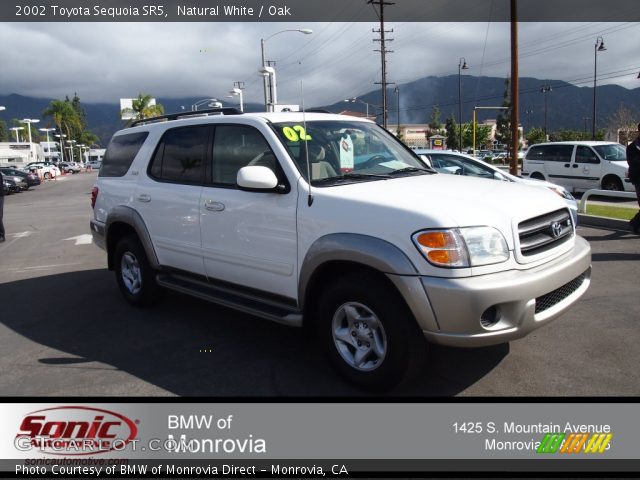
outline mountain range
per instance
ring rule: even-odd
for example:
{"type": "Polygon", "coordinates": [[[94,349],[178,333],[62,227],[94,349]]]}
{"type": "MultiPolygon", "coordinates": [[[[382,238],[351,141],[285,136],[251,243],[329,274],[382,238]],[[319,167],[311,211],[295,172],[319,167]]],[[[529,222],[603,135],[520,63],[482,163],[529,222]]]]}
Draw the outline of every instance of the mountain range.
{"type": "MultiPolygon", "coordinates": [[[[576,86],[562,81],[520,77],[520,120],[525,129],[544,126],[545,106],[545,95],[547,102],[547,131],[566,129],[590,131],[593,105],[593,88],[576,86]],[[546,94],[541,92],[542,85],[551,85],[552,89],[546,94]]],[[[427,77],[399,85],[399,93],[395,92],[393,87],[388,89],[388,123],[394,126],[397,122],[397,104],[400,99],[400,123],[428,123],[433,110],[436,105],[441,112],[441,123],[449,116],[458,117],[458,75],[440,77],[427,77]]],[[[473,106],[501,106],[504,100],[505,79],[494,77],[478,77],[462,75],[462,94],[463,122],[471,121],[473,106]]],[[[598,128],[606,128],[612,116],[622,105],[635,113],[640,103],[640,87],[631,90],[615,85],[602,85],[597,88],[597,114],[598,128]]],[[[107,144],[112,134],[125,125],[121,119],[119,103],[83,103],[89,129],[100,137],[103,146],[107,144]]],[[[14,118],[41,118],[39,127],[47,126],[52,120],[42,118],[42,113],[52,99],[28,97],[16,94],[0,95],[0,104],[7,109],[0,112],[0,119],[8,122],[14,118]]],[[[200,99],[195,97],[171,98],[157,98],[168,113],[191,109],[191,105],[200,99]]],[[[347,110],[365,113],[366,106],[359,102],[349,102],[339,99],[334,104],[313,107],[336,112],[347,110]]],[[[381,96],[379,89],[369,91],[357,99],[370,104],[370,114],[374,111],[380,112],[381,96]]],[[[496,117],[498,110],[477,110],[478,121],[496,117]]],[[[245,104],[245,111],[263,111],[262,104],[245,104]]],[[[224,101],[223,106],[236,106],[224,101]]]]}

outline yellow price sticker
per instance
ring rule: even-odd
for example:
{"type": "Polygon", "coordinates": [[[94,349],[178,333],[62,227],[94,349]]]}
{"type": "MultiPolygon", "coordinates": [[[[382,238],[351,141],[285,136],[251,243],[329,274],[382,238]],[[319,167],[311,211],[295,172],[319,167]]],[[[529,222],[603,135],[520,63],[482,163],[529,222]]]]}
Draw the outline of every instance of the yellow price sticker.
{"type": "Polygon", "coordinates": [[[312,137],[306,133],[305,128],[301,125],[295,125],[291,127],[283,127],[282,131],[284,135],[289,141],[293,142],[297,142],[300,140],[305,140],[307,141],[312,139],[312,137]]]}

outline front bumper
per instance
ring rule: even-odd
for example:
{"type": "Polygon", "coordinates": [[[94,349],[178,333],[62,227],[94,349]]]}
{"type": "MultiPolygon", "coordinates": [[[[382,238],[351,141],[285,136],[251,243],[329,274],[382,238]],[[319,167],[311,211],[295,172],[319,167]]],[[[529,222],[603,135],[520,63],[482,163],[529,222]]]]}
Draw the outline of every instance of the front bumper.
{"type": "Polygon", "coordinates": [[[559,316],[584,294],[590,284],[591,268],[591,250],[587,241],[580,237],[576,237],[575,246],[571,251],[552,261],[529,270],[520,270],[458,279],[427,277],[420,277],[438,329],[432,329],[433,322],[421,323],[425,337],[434,343],[462,347],[476,347],[503,343],[522,337],[559,316]],[[495,322],[484,327],[481,322],[483,315],[495,322]]]}

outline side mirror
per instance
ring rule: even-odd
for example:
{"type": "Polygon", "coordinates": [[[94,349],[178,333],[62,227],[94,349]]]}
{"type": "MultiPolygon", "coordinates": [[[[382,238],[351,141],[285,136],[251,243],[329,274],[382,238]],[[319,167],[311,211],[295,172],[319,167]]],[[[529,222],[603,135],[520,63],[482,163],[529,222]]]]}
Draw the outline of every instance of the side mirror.
{"type": "Polygon", "coordinates": [[[278,185],[278,180],[274,172],[266,166],[245,166],[240,169],[237,174],[237,184],[240,188],[255,191],[273,191],[278,185]]]}

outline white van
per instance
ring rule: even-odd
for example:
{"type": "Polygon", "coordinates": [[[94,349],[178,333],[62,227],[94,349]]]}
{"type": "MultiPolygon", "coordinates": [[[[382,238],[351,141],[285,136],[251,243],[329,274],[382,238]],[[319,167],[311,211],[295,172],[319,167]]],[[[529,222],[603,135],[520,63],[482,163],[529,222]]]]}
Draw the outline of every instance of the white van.
{"type": "Polygon", "coordinates": [[[530,147],[523,161],[522,172],[523,177],[544,180],[561,185],[571,191],[585,191],[591,189],[598,189],[624,191],[635,191],[628,177],[628,167],[625,147],[618,143],[597,141],[572,141],[537,144],[530,147]]]}

